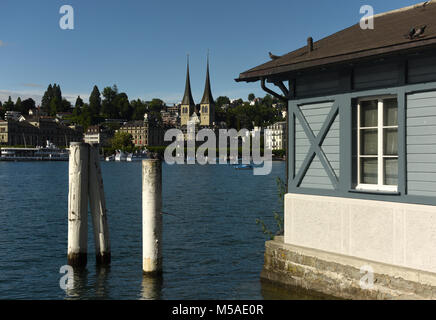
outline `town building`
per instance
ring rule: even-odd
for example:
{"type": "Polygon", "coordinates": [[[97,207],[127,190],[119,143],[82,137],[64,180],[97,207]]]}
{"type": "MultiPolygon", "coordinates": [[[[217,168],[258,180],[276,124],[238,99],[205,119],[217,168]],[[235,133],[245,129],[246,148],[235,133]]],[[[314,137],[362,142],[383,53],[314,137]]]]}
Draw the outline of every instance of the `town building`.
{"type": "Polygon", "coordinates": [[[11,120],[18,121],[21,116],[21,113],[17,111],[6,111],[5,114],[4,118],[6,121],[11,120]]]}
{"type": "Polygon", "coordinates": [[[178,124],[178,114],[176,113],[170,113],[172,112],[162,110],[160,113],[162,118],[162,122],[164,126],[171,127],[176,127],[178,124]]]}
{"type": "Polygon", "coordinates": [[[111,135],[108,129],[104,128],[105,127],[98,125],[94,125],[96,126],[91,126],[89,127],[84,135],[84,141],[85,143],[94,144],[98,144],[103,147],[106,147],[110,145],[110,141],[111,135]]]}
{"type": "Polygon", "coordinates": [[[144,121],[131,121],[124,124],[118,131],[128,133],[132,135],[132,142],[136,147],[157,146],[164,146],[164,136],[165,132],[163,126],[158,123],[156,119],[153,118],[149,119],[148,114],[144,114],[144,121]]]}
{"type": "Polygon", "coordinates": [[[180,105],[173,104],[173,106],[166,106],[166,111],[170,113],[171,115],[175,115],[180,113],[180,105]]]}
{"type": "Polygon", "coordinates": [[[265,132],[265,146],[268,148],[272,150],[285,150],[286,142],[286,122],[278,122],[271,125],[269,126],[265,129],[270,130],[265,132]]]}
{"type": "Polygon", "coordinates": [[[345,298],[433,298],[436,289],[436,147],[436,1],[432,0],[413,6],[373,16],[374,29],[364,29],[358,24],[315,42],[310,37],[306,46],[241,73],[237,81],[260,82],[262,89],[287,103],[288,118],[287,169],[287,192],[284,203],[284,235],[266,244],[265,263],[262,277],[290,285],[296,285],[345,298]],[[367,286],[361,285],[361,277],[369,273],[375,280],[367,286]]]}
{"type": "Polygon", "coordinates": [[[15,145],[38,146],[45,146],[48,140],[58,146],[69,146],[70,142],[79,142],[83,140],[83,134],[79,131],[70,128],[56,122],[54,118],[46,117],[35,117],[28,120],[18,121],[11,120],[7,121],[0,120],[0,143],[3,145],[15,145]]]}

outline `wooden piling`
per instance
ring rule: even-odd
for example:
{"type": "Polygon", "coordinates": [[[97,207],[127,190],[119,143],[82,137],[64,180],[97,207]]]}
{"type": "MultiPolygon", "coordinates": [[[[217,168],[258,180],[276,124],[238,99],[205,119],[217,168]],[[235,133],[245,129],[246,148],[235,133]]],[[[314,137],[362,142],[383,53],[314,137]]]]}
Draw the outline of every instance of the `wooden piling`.
{"type": "Polygon", "coordinates": [[[87,237],[88,233],[87,226],[88,204],[88,178],[89,156],[89,146],[84,143],[74,142],[70,144],[69,169],[69,185],[68,208],[68,264],[74,267],[85,267],[87,263],[87,237]]]}
{"type": "Polygon", "coordinates": [[[100,163],[99,152],[99,144],[94,144],[90,146],[89,161],[89,197],[92,220],[93,225],[96,260],[96,265],[109,265],[111,261],[111,254],[108,223],[107,220],[107,211],[100,163]]]}
{"type": "Polygon", "coordinates": [[[142,169],[142,213],[143,235],[143,273],[151,275],[160,275],[162,272],[162,219],[161,211],[162,205],[162,168],[160,160],[143,160],[142,169]]]}

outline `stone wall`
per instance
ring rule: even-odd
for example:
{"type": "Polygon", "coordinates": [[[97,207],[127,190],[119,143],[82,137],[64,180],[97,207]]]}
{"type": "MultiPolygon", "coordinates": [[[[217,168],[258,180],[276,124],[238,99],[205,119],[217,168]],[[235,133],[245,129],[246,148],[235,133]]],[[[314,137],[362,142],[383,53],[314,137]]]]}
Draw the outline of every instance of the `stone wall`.
{"type": "Polygon", "coordinates": [[[372,261],[306,248],[285,244],[283,237],[276,237],[274,241],[266,242],[265,261],[261,277],[267,280],[294,287],[299,287],[336,297],[348,299],[436,299],[436,275],[432,273],[394,266],[372,261]],[[365,275],[361,270],[362,266],[370,266],[373,271],[373,286],[362,286],[361,281],[365,275]]]}

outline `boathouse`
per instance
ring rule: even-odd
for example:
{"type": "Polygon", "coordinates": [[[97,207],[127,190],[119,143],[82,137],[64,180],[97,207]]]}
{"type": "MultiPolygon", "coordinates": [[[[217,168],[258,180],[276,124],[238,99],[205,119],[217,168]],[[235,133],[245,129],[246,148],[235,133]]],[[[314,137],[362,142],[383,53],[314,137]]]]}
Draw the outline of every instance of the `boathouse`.
{"type": "Polygon", "coordinates": [[[374,29],[362,29],[359,23],[318,41],[309,38],[306,46],[282,56],[270,55],[270,61],[242,73],[236,81],[259,82],[265,91],[288,103],[288,136],[287,191],[284,210],[285,224],[284,236],[266,243],[265,262],[262,278],[290,285],[300,286],[344,298],[394,299],[399,298],[436,298],[436,2],[435,0],[374,16],[374,29]]]}

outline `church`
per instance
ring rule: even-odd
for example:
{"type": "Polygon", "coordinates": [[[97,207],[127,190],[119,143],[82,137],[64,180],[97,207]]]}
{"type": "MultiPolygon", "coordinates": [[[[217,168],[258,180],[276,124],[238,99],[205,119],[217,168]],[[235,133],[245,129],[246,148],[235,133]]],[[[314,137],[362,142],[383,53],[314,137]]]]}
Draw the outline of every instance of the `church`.
{"type": "Polygon", "coordinates": [[[193,122],[193,123],[202,127],[215,127],[215,103],[211,91],[209,71],[209,60],[208,58],[204,93],[202,99],[199,105],[196,105],[192,96],[191,90],[189,70],[189,60],[187,66],[187,70],[185,90],[183,98],[181,103],[180,110],[180,125],[185,128],[189,122],[193,122]]]}

